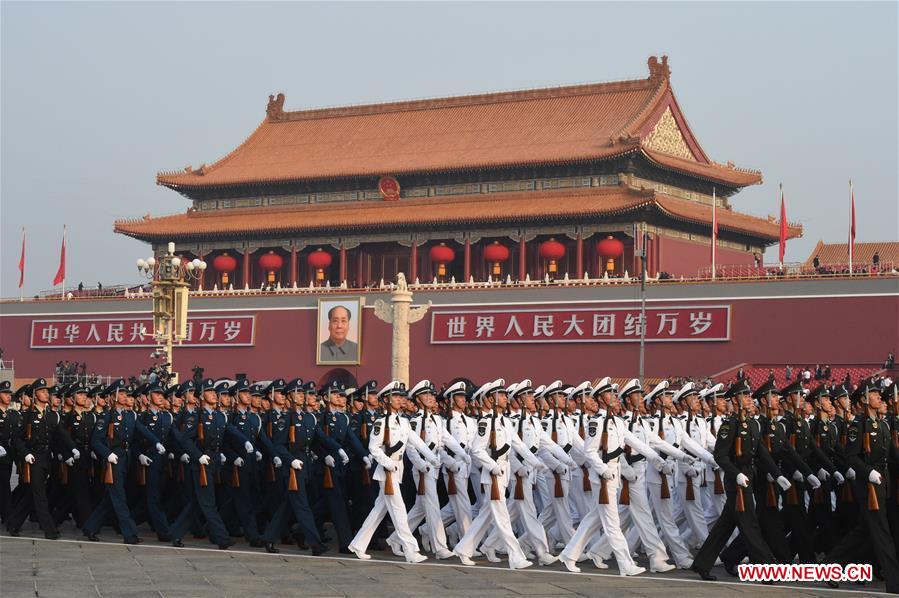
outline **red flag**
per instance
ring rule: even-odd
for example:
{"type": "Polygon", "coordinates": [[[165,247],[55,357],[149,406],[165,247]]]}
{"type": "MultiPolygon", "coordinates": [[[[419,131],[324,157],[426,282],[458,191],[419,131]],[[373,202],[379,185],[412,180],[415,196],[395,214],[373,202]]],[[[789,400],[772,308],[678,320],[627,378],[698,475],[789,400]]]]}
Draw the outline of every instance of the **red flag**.
{"type": "Polygon", "coordinates": [[[787,238],[787,226],[784,194],[781,186],[781,200],[780,223],[779,257],[779,262],[782,266],[784,260],[787,238]]]}
{"type": "Polygon", "coordinates": [[[23,226],[22,233],[22,243],[20,259],[19,264],[20,278],[18,286],[21,289],[24,283],[25,254],[25,230],[23,226]]]}
{"type": "Polygon", "coordinates": [[[62,242],[60,260],[60,264],[57,272],[53,282],[54,286],[64,282],[65,278],[66,252],[66,230],[64,226],[64,233],[62,242]]]}

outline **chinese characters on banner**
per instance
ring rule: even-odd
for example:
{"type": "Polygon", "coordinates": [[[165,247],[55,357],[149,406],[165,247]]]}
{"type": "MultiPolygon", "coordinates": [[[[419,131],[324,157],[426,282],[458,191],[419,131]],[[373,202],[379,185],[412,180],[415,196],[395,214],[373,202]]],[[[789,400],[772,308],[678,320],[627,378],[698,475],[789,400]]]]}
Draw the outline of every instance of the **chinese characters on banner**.
{"type": "MultiPolygon", "coordinates": [[[[36,320],[32,323],[30,347],[34,349],[51,348],[81,348],[136,347],[155,346],[152,331],[152,318],[121,318],[111,319],[36,320]]],[[[211,347],[220,346],[252,346],[254,342],[254,316],[212,316],[208,317],[189,317],[187,327],[187,337],[181,346],[211,347]]]]}
{"type": "MultiPolygon", "coordinates": [[[[431,318],[431,344],[470,343],[502,343],[639,342],[643,325],[639,308],[573,308],[568,309],[474,310],[433,311],[431,318]]],[[[654,307],[646,309],[645,338],[649,342],[726,341],[730,335],[730,306],[703,306],[692,307],[654,307]]]]}

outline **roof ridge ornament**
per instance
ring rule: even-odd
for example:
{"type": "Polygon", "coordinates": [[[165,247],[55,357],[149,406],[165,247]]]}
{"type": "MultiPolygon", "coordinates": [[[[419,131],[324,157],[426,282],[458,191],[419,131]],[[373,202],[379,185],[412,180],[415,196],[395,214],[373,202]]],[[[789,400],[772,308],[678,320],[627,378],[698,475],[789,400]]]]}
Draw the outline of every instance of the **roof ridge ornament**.
{"type": "Polygon", "coordinates": [[[282,120],[286,116],[283,108],[285,99],[284,93],[278,93],[277,96],[269,95],[268,104],[266,110],[267,116],[269,120],[282,120]]]}
{"type": "Polygon", "coordinates": [[[650,56],[648,60],[648,66],[650,74],[649,80],[653,81],[659,81],[663,79],[669,79],[671,73],[668,64],[668,55],[662,55],[660,60],[655,56],[650,56]]]}

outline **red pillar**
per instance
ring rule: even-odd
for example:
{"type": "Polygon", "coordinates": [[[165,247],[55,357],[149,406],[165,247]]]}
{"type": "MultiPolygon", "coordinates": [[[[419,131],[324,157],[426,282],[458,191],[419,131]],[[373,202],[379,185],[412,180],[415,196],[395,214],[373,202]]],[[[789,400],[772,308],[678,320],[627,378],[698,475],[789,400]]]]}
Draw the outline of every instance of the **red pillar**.
{"type": "Polygon", "coordinates": [[[410,278],[409,282],[413,284],[418,276],[418,258],[417,241],[413,241],[411,246],[410,263],[410,278]]]}
{"type": "Polygon", "coordinates": [[[466,239],[464,246],[464,282],[468,282],[471,277],[471,252],[470,239],[466,239]]]}
{"type": "Polygon", "coordinates": [[[297,248],[292,245],[291,250],[289,266],[289,283],[292,288],[297,284],[298,270],[297,248]]]}
{"type": "MultiPolygon", "coordinates": [[[[204,287],[205,276],[206,274],[206,270],[200,270],[199,275],[197,279],[197,290],[202,291],[204,287]]],[[[200,261],[204,261],[204,254],[201,252],[197,254],[200,261]]]]}
{"type": "Polygon", "coordinates": [[[243,284],[246,289],[250,284],[250,252],[248,249],[243,255],[243,284]]]}
{"type": "Polygon", "coordinates": [[[347,258],[346,249],[342,243],[339,250],[339,280],[341,283],[347,279],[347,258]]]}
{"type": "Polygon", "coordinates": [[[526,242],[523,234],[519,242],[519,281],[524,281],[527,273],[526,254],[526,242]]]}
{"type": "Polygon", "coordinates": [[[365,256],[360,246],[357,250],[357,288],[363,288],[367,283],[364,276],[364,268],[365,256]]]}
{"type": "Polygon", "coordinates": [[[578,233],[576,241],[576,261],[574,277],[578,279],[582,277],[584,273],[583,265],[584,247],[582,235],[578,233]]]}

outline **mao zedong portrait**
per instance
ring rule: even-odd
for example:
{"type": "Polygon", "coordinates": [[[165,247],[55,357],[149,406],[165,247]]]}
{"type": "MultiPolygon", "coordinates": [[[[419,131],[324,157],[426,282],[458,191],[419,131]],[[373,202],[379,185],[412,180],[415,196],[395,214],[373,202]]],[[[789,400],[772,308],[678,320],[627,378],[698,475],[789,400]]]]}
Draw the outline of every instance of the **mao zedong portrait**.
{"type": "Polygon", "coordinates": [[[320,362],[358,362],[358,344],[347,338],[351,324],[351,314],[349,309],[338,304],[327,311],[329,338],[321,343],[319,350],[320,362]]]}

